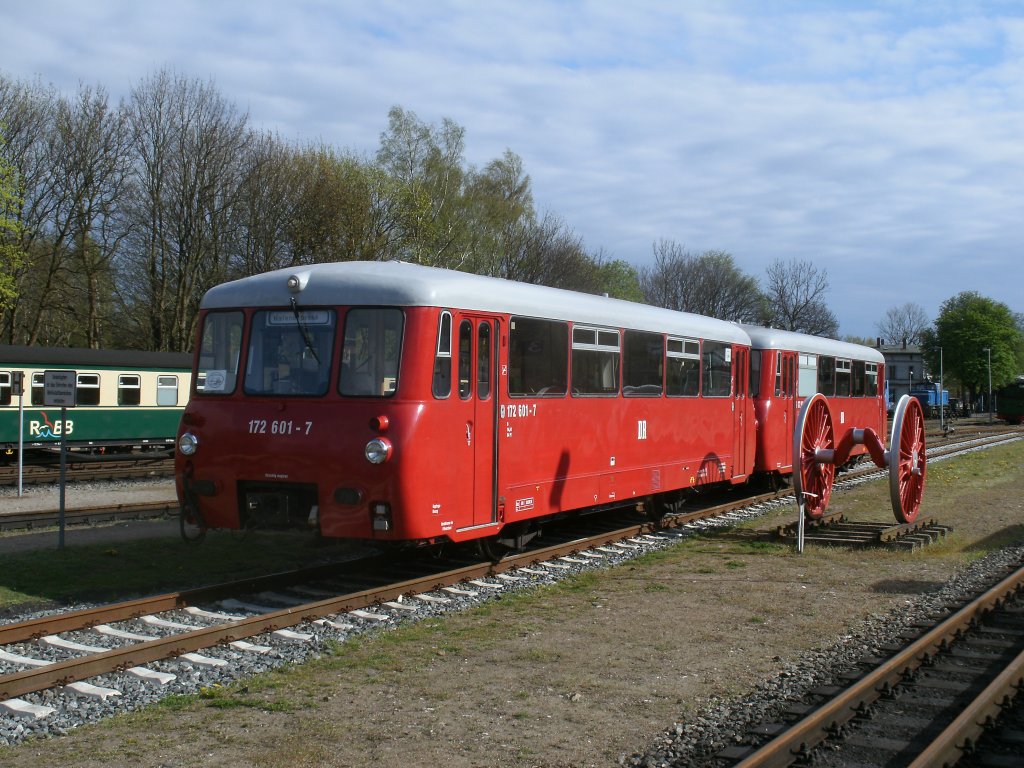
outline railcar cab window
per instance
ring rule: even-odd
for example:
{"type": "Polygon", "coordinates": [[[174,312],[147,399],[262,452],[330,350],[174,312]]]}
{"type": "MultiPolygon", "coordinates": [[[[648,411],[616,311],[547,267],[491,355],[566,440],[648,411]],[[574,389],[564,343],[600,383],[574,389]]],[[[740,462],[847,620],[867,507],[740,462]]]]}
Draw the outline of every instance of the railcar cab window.
{"type": "Polygon", "coordinates": [[[561,397],[566,394],[568,378],[568,324],[563,322],[517,317],[510,319],[509,362],[509,395],[513,397],[561,397]]]}
{"type": "Polygon", "coordinates": [[[323,396],[327,390],[334,343],[336,320],[335,311],[330,309],[279,309],[254,312],[247,355],[244,390],[247,395],[323,396]]]}
{"type": "Polygon", "coordinates": [[[667,395],[671,397],[698,397],[700,389],[700,344],[699,340],[668,337],[666,345],[667,367],[667,395]]]}
{"type": "Polygon", "coordinates": [[[704,341],[702,358],[703,364],[703,397],[727,397],[731,395],[732,368],[732,350],[730,345],[712,341],[704,341]]]}
{"type": "Polygon", "coordinates": [[[572,332],[572,387],[574,395],[594,395],[615,396],[619,390],[619,365],[620,355],[618,330],[613,330],[576,326],[572,332]]]}
{"type": "Polygon", "coordinates": [[[661,334],[625,330],[623,342],[623,395],[628,396],[661,396],[663,389],[663,374],[664,342],[661,334]]]}
{"type": "Polygon", "coordinates": [[[471,383],[472,363],[471,359],[472,331],[472,323],[468,320],[463,320],[460,325],[459,334],[458,361],[459,389],[460,399],[467,400],[471,397],[471,383]]]}
{"type": "Polygon", "coordinates": [[[100,403],[100,376],[97,374],[90,374],[82,373],[77,375],[76,385],[77,385],[75,400],[77,406],[98,406],[100,403]]]}
{"type": "Polygon", "coordinates": [[[196,391],[204,395],[227,395],[233,393],[236,387],[242,338],[244,317],[242,311],[228,311],[224,312],[210,312],[205,317],[200,344],[196,391]]]}
{"type": "Polygon", "coordinates": [[[6,406],[11,404],[12,400],[11,372],[0,372],[0,406],[6,406]]]}
{"type": "Polygon", "coordinates": [[[442,399],[449,397],[451,390],[452,366],[452,314],[446,310],[441,312],[438,325],[438,332],[432,383],[432,393],[435,398],[442,399]]]}
{"type": "Polygon", "coordinates": [[[390,397],[397,392],[404,326],[404,314],[399,308],[353,308],[346,314],[339,387],[339,391],[343,396],[366,397],[390,397]]]}

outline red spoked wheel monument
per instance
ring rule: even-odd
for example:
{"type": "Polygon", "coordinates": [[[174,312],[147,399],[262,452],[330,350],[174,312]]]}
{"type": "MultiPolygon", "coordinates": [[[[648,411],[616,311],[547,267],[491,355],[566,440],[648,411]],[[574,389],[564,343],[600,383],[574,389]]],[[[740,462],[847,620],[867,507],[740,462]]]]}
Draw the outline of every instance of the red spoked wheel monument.
{"type": "Polygon", "coordinates": [[[890,498],[895,519],[901,524],[914,523],[920,511],[926,474],[926,453],[924,416],[918,399],[905,395],[900,399],[893,418],[891,439],[888,450],[879,435],[872,429],[849,428],[837,441],[828,401],[823,395],[817,394],[803,402],[794,433],[793,458],[793,482],[797,500],[808,519],[816,520],[822,517],[830,499],[836,468],[845,464],[856,446],[864,445],[877,467],[889,470],[890,498]]]}

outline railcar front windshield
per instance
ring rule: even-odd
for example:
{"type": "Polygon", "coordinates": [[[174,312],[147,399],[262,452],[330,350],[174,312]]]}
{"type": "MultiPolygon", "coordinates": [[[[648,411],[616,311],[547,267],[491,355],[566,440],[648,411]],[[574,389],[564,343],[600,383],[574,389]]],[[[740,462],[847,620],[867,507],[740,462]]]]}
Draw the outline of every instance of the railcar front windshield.
{"type": "Polygon", "coordinates": [[[331,309],[267,310],[255,312],[253,316],[248,348],[243,392],[249,395],[323,396],[327,392],[331,369],[337,314],[331,309]]]}
{"type": "Polygon", "coordinates": [[[404,313],[398,308],[374,307],[370,308],[353,308],[346,314],[341,368],[338,382],[340,395],[354,397],[391,397],[397,390],[404,324],[404,313]]]}

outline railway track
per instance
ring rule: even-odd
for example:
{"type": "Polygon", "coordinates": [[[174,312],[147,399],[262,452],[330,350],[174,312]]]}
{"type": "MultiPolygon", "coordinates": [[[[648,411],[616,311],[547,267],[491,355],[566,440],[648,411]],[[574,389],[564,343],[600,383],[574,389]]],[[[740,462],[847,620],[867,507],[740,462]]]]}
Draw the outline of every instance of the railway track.
{"type": "MultiPolygon", "coordinates": [[[[173,459],[147,456],[135,459],[123,459],[99,461],[86,461],[70,459],[66,468],[66,480],[70,482],[84,482],[111,481],[173,476],[173,459]]],[[[41,485],[59,482],[60,476],[59,468],[47,465],[26,465],[23,469],[23,485],[41,485]]],[[[18,481],[17,466],[1,466],[0,471],[0,486],[16,486],[18,481]]]]}
{"type": "MultiPolygon", "coordinates": [[[[137,504],[101,505],[65,510],[65,520],[67,525],[82,525],[177,516],[179,510],[175,501],[147,502],[137,504]]],[[[997,433],[952,439],[929,449],[929,461],[936,461],[971,450],[980,450],[1006,441],[1024,438],[1024,430],[1008,431],[1002,430],[997,433]]],[[[0,507],[0,531],[29,531],[56,525],[59,513],[56,509],[6,513],[0,507]]],[[[886,472],[873,466],[844,473],[837,478],[835,485],[837,489],[849,488],[864,482],[886,476],[886,472]]],[[[792,498],[791,488],[746,498],[744,504],[757,504],[773,501],[783,503],[792,498]]]]}
{"type": "MultiPolygon", "coordinates": [[[[0,712],[31,723],[56,718],[85,698],[115,711],[125,692],[141,686],[150,690],[144,701],[151,701],[181,678],[216,681],[253,670],[245,658],[282,658],[281,647],[298,648],[299,658],[330,642],[378,625],[394,624],[425,609],[445,610],[504,591],[550,581],[563,574],[621,560],[669,544],[692,532],[726,526],[758,516],[786,500],[786,494],[770,493],[691,512],[670,515],[658,523],[642,521],[585,536],[572,535],[558,543],[505,558],[502,562],[413,559],[396,562],[393,557],[361,560],[349,566],[332,565],[58,614],[0,626],[0,712]]],[[[976,440],[957,445],[960,451],[982,448],[976,440]]]]}
{"type": "Polygon", "coordinates": [[[1008,743],[1020,738],[1011,734],[1014,713],[1002,734],[993,726],[1024,681],[1024,568],[1019,568],[976,598],[940,620],[886,658],[864,661],[866,669],[848,672],[844,677],[854,679],[846,688],[829,687],[812,690],[809,697],[818,701],[788,707],[788,713],[801,717],[790,723],[763,723],[754,729],[755,734],[779,734],[759,747],[732,747],[718,754],[716,764],[748,768],[764,766],[782,767],[810,761],[817,766],[909,766],[916,768],[957,764],[965,756],[978,765],[1020,765],[1018,752],[1009,763],[1000,761],[1008,743]]]}

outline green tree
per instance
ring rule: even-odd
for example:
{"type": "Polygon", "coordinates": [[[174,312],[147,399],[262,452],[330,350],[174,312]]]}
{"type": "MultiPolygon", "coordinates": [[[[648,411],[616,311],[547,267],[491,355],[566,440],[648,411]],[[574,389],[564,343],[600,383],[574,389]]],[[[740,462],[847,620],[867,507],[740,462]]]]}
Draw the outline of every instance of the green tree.
{"type": "Polygon", "coordinates": [[[944,369],[951,372],[967,389],[973,402],[980,392],[987,392],[989,377],[989,355],[991,355],[991,382],[993,390],[1009,382],[1018,374],[1017,350],[1021,340],[1021,333],[1014,315],[1006,305],[981,295],[974,291],[965,291],[944,302],[934,326],[923,334],[923,347],[932,370],[938,370],[939,352],[941,347],[944,369]]]}
{"type": "Polygon", "coordinates": [[[4,160],[2,153],[4,142],[0,133],[0,310],[12,307],[17,297],[15,274],[25,261],[24,255],[19,246],[21,231],[21,224],[17,215],[22,201],[19,191],[18,177],[13,166],[4,160]]]}

